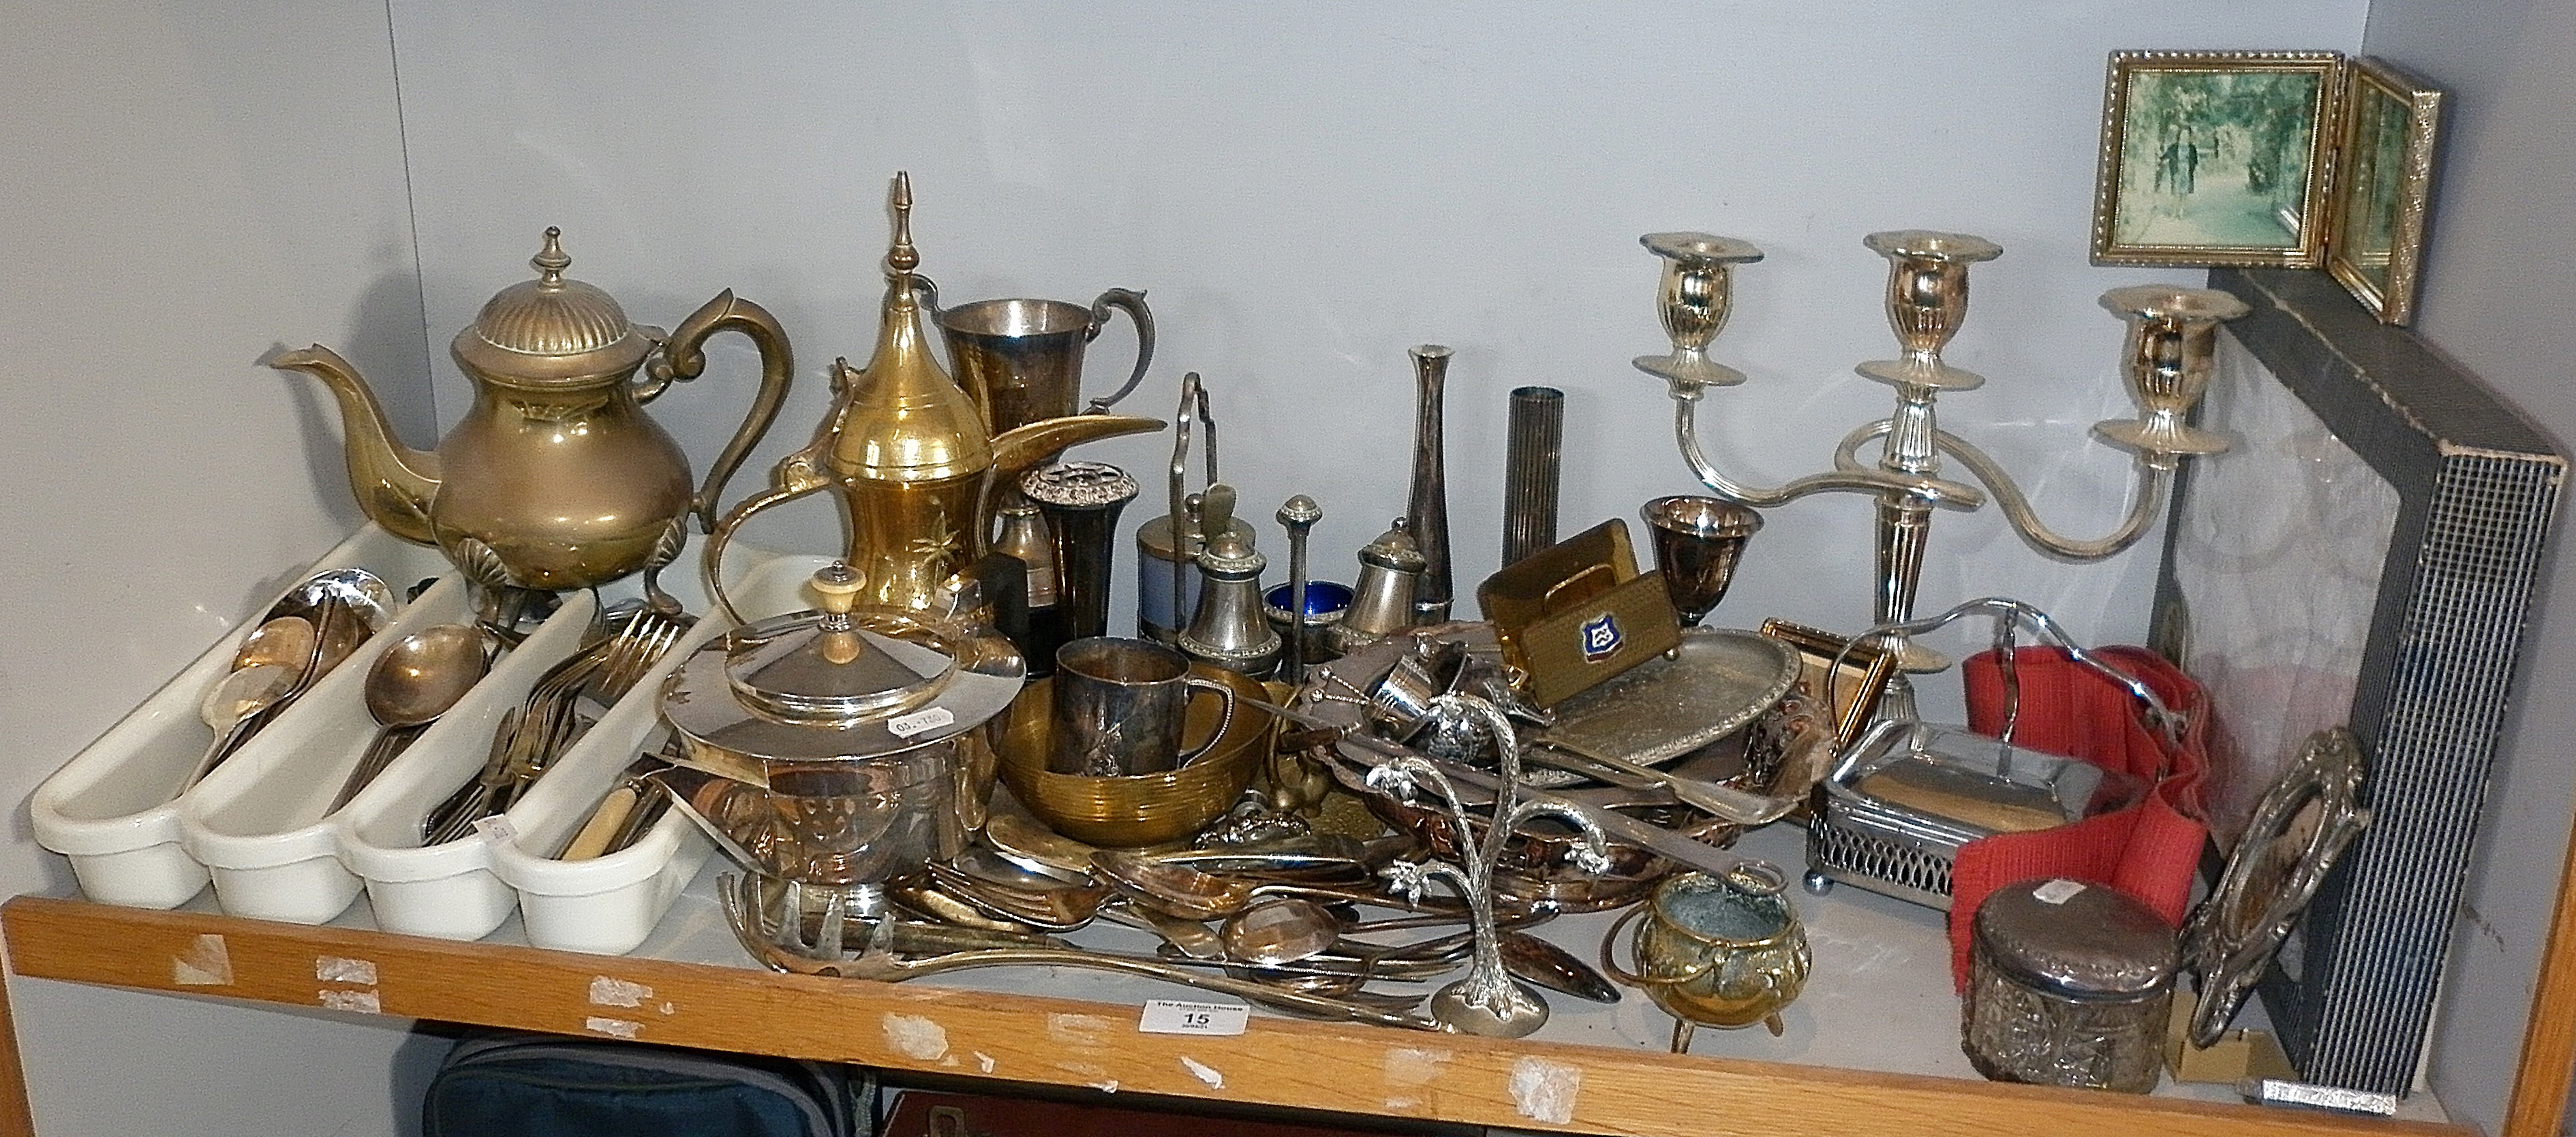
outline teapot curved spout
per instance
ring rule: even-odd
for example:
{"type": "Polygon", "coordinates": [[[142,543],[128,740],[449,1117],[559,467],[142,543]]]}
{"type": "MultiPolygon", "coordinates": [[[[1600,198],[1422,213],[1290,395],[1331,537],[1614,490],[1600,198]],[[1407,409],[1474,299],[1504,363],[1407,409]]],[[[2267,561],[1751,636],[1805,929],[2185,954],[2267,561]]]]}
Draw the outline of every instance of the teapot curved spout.
{"type": "Polygon", "coordinates": [[[441,483],[438,455],[405,447],[395,435],[378,399],[352,366],[333,350],[314,344],[304,349],[275,352],[262,362],[275,369],[305,373],[325,383],[337,400],[344,426],[344,450],[351,489],[365,515],[396,537],[424,545],[436,545],[430,520],[430,505],[441,483]]]}

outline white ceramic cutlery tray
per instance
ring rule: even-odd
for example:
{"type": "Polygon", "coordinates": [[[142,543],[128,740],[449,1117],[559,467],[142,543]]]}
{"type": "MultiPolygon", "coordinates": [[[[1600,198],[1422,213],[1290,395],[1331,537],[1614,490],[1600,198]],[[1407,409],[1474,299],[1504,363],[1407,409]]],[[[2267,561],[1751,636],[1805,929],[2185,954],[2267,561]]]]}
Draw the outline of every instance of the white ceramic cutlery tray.
{"type": "MultiPolygon", "coordinates": [[[[180,817],[186,797],[180,784],[215,737],[198,714],[205,689],[228,671],[233,654],[258,622],[251,618],[227,633],[159,690],[43,782],[30,799],[31,826],[40,844],[69,858],[83,892],[97,901],[146,908],[173,908],[188,901],[205,887],[209,870],[183,847],[180,817]]],[[[317,561],[310,571],[355,567],[376,573],[399,593],[417,580],[449,571],[437,551],[403,542],[370,523],[317,561]]],[[[314,713],[310,694],[264,732],[266,736],[314,713]]],[[[257,737],[225,766],[273,743],[257,737]]],[[[355,659],[335,672],[334,679],[364,671],[355,659]]]]}
{"type": "MultiPolygon", "coordinates": [[[[564,862],[553,857],[637,756],[661,742],[656,700],[663,678],[726,625],[720,616],[707,615],[509,810],[460,840],[423,847],[419,826],[429,812],[483,768],[504,714],[522,704],[544,672],[577,649],[598,608],[593,595],[577,592],[341,810],[325,811],[378,729],[362,700],[366,671],[387,647],[423,627],[468,620],[466,587],[435,551],[399,541],[370,524],[312,568],[366,567],[397,587],[446,571],[436,585],[196,786],[181,795],[177,782],[213,738],[196,711],[205,689],[225,672],[248,627],[236,629],[38,788],[32,806],[41,843],[71,858],[84,893],[94,900],[160,909],[184,904],[213,879],[218,903],[229,915],[304,923],[333,920],[364,890],[380,929],[457,940],[488,936],[519,909],[532,945],[614,955],[639,945],[713,852],[713,844],[680,812],[667,813],[630,847],[589,861],[564,862]]],[[[776,555],[745,547],[729,560],[736,603],[752,618],[804,608],[803,581],[828,558],[776,555]]],[[[715,609],[686,558],[671,570],[671,585],[694,614],[715,609]]],[[[607,588],[612,597],[639,594],[631,580],[607,588]]]]}
{"type": "Polygon", "coordinates": [[[492,871],[494,847],[508,840],[507,828],[488,821],[466,837],[436,845],[422,846],[421,822],[441,802],[473,779],[485,764],[506,713],[521,706],[546,671],[578,650],[593,620],[596,605],[589,593],[574,593],[519,646],[500,657],[490,674],[352,800],[335,821],[335,843],[347,868],[365,884],[378,926],[386,931],[453,939],[476,939],[488,934],[508,918],[516,903],[516,893],[492,871]]]}

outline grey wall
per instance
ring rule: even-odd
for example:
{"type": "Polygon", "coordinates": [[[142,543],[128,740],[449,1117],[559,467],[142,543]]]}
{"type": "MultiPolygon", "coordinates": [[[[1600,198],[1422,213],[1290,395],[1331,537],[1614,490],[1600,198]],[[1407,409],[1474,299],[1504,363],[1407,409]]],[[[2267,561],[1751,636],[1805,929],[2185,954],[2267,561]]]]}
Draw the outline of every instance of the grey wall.
{"type": "MultiPolygon", "coordinates": [[[[1868,230],[1918,226],[1975,231],[2004,242],[1953,356],[1995,382],[1944,404],[1948,426],[1994,446],[2070,530],[2117,507],[2121,462],[2082,431],[2123,408],[2110,371],[2117,327],[2091,305],[2105,287],[2196,274],[2098,270],[2082,264],[2102,52],[2119,46],[2352,48],[2366,43],[2455,90],[2459,109],[2428,275],[2423,330],[2565,438],[2576,435],[2568,302],[2576,17],[2568,0],[2176,0],[2144,35],[2134,5],[2103,0],[1776,4],[1116,8],[780,5],[743,20],[701,5],[527,5],[295,0],[214,8],[136,0],[116,5],[0,5],[0,279],[14,412],[0,421],[11,542],[0,547],[0,593],[17,627],[0,642],[0,800],[15,800],[353,522],[319,398],[250,363],[276,341],[333,343],[395,391],[414,442],[427,441],[433,367],[446,420],[464,394],[438,346],[522,266],[544,224],[569,229],[577,270],[659,323],[730,285],[778,310],[799,342],[807,391],[781,421],[788,440],[819,415],[820,364],[868,349],[886,173],[915,171],[924,251],[955,299],[1015,293],[1083,298],[1111,284],[1150,288],[1168,338],[1147,399],[1164,402],[1180,369],[1207,371],[1230,429],[1229,462],[1259,516],[1288,492],[1316,492],[1332,514],[1317,540],[1341,559],[1401,506],[1408,343],[1452,342],[1452,478],[1468,588],[1491,558],[1504,389],[1537,381],[1570,390],[1568,522],[1585,524],[1690,484],[1670,449],[1664,399],[1625,359],[1658,348],[1644,230],[1710,228],[1765,245],[1718,355],[1754,373],[1715,433],[1748,479],[1779,481],[1817,467],[1830,439],[1886,404],[1849,366],[1888,351],[1868,230]],[[1305,420],[1339,426],[1332,448],[1278,427],[1305,420]]],[[[391,1026],[17,983],[33,1095],[47,1133],[390,1133],[409,1051],[391,1026]]],[[[2490,1127],[2500,1107],[2576,786],[2563,752],[2576,715],[2552,687],[2576,660],[2576,576],[2561,558],[2544,606],[2434,1068],[2445,1097],[2490,1127]]],[[[2004,536],[1990,514],[1940,527],[1927,603],[1985,590],[2049,596],[2095,635],[2136,634],[2153,555],[2069,573],[2004,536]]],[[[1864,604],[1866,511],[1850,503],[1805,503],[1772,519],[1730,610],[1849,626],[1864,604]]],[[[715,449],[749,361],[730,348],[707,383],[664,404],[701,457],[715,449]]],[[[62,864],[32,847],[20,815],[0,849],[0,891],[67,890],[62,864]]],[[[1106,453],[1150,469],[1154,443],[1106,453]]]]}
{"type": "MultiPolygon", "coordinates": [[[[444,337],[525,268],[545,225],[562,225],[577,276],[611,290],[638,320],[670,322],[725,286],[777,311],[797,345],[801,383],[755,469],[806,439],[825,408],[824,369],[836,354],[865,360],[878,326],[886,178],[912,172],[917,242],[948,303],[1015,294],[1087,300],[1109,285],[1148,289],[1162,328],[1157,367],[1128,410],[1167,415],[1182,371],[1204,373],[1224,428],[1225,472],[1278,551],[1273,509],[1294,492],[1323,504],[1312,557],[1324,579],[1350,579],[1356,550],[1405,508],[1413,397],[1406,347],[1429,340],[1457,348],[1448,384],[1448,477],[1460,594],[1497,567],[1505,392],[1526,383],[1568,391],[1563,534],[1697,487],[1671,444],[1671,403],[1630,357],[1664,351],[1646,231],[1698,228],[1751,240],[1770,255],[1739,273],[1738,305],[1714,353],[1752,378],[1709,397],[1701,428],[1736,478],[1770,486],[1829,467],[1833,441],[1891,407],[1890,391],[1851,368],[1895,353],[1883,308],[1886,264],[1860,243],[1876,229],[1943,228],[1998,240],[2006,255],[1974,270],[1974,304],[1949,358],[1991,381],[1942,401],[1942,425],[1993,450],[2063,531],[2097,536],[2119,516],[2131,465],[2086,428],[2129,411],[2115,369],[2121,326],[2094,303],[2106,288],[2201,273],[2089,267],[2086,252],[2105,52],[2140,45],[2134,7],[2100,0],[1711,3],[1215,5],[1165,0],[1076,9],[1054,4],[771,5],[758,20],[720,18],[702,4],[443,2],[393,5],[430,328],[444,337]]],[[[2138,633],[2152,589],[2157,538],[2107,564],[2071,568],[2032,553],[1989,510],[1937,521],[1921,596],[1927,610],[1998,592],[2042,603],[2087,639],[2138,633]]],[[[1869,621],[1869,508],[1841,494],[1774,510],[1726,604],[1740,625],[1771,615],[1847,630],[1869,621]]],[[[2157,46],[2349,48],[2358,43],[2367,0],[2176,0],[2157,6],[2157,46]]],[[[703,462],[738,419],[752,364],[735,340],[698,385],[654,404],[703,462]]],[[[1094,444],[1081,455],[1143,473],[1168,462],[1168,435],[1094,444]]],[[[803,529],[754,523],[744,540],[819,549],[837,523],[815,502],[803,529]]],[[[437,375],[440,415],[462,414],[465,384],[443,357],[437,375]]],[[[1119,326],[1097,344],[1098,372],[1115,371],[1129,341],[1119,326]]]]}
{"type": "MultiPolygon", "coordinates": [[[[278,340],[339,342],[397,382],[395,397],[416,430],[429,425],[426,366],[385,11],[365,2],[219,4],[132,2],[0,5],[0,338],[9,376],[0,427],[0,613],[0,799],[13,803],[355,525],[325,408],[310,387],[254,364],[278,340]]],[[[420,1055],[399,1024],[285,1014],[22,980],[10,987],[38,1127],[52,1135],[394,1133],[414,1096],[394,1084],[420,1055]]],[[[12,809],[0,840],[0,893],[69,891],[67,865],[33,845],[24,809],[12,809]]]]}
{"type": "MultiPolygon", "coordinates": [[[[2536,419],[2563,447],[2576,440],[2576,324],[2566,313],[2576,294],[2576,4],[2566,0],[2375,0],[2364,46],[2449,91],[2452,101],[2418,329],[2536,419]]],[[[2493,1131],[2502,1120],[2568,835],[2576,772],[2568,740],[2576,735],[2576,701],[2568,698],[2568,675],[2576,669],[2576,562],[2562,533],[2526,646],[2526,678],[2482,828],[2480,850],[2457,936],[2431,1071],[2434,1087],[2455,1112],[2493,1131]]]]}

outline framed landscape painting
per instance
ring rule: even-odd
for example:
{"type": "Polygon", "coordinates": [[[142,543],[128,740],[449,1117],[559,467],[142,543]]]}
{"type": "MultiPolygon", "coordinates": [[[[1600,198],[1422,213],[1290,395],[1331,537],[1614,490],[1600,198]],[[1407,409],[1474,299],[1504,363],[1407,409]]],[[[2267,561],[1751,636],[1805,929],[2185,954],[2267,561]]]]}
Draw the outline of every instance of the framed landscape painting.
{"type": "Polygon", "coordinates": [[[2331,176],[2341,55],[2331,52],[2199,52],[2133,51],[2112,54],[2107,76],[2092,239],[2092,261],[2103,265],[2187,265],[2316,268],[2323,263],[2327,241],[2326,192],[2331,176]]]}

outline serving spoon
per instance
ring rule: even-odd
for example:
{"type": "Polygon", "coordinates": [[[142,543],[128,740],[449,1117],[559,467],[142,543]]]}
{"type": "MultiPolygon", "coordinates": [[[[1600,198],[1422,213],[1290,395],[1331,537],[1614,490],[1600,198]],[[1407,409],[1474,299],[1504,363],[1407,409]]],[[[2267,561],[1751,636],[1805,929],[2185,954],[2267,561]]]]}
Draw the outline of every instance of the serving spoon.
{"type": "Polygon", "coordinates": [[[364,704],[381,728],[325,812],[336,812],[359,792],[432,723],[454,705],[488,673],[489,663],[481,631],[463,625],[441,624],[421,630],[389,646],[370,666],[363,689],[364,704]]]}

